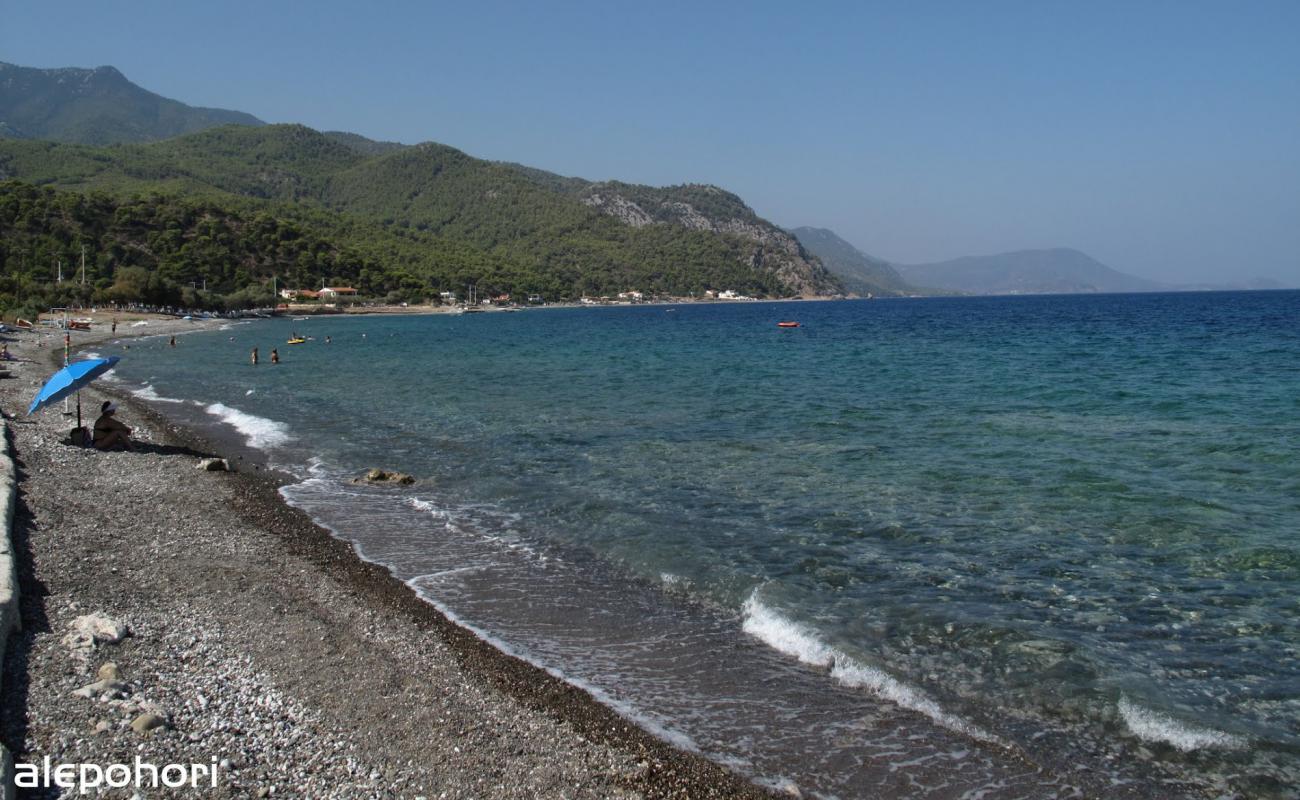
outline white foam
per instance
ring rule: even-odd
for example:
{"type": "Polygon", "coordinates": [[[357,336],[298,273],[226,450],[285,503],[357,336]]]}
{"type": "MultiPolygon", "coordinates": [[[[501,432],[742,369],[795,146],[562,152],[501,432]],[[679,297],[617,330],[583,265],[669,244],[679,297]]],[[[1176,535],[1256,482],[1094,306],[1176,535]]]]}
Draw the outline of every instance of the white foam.
{"type": "Polygon", "coordinates": [[[154,402],[171,403],[182,403],[186,401],[180,399],[164,397],[159,395],[151,384],[147,384],[143,388],[131,391],[133,395],[143,400],[154,402]]]}
{"type": "Polygon", "coordinates": [[[250,396],[255,393],[255,389],[250,389],[245,392],[245,396],[250,396]]]}
{"type": "Polygon", "coordinates": [[[818,640],[816,636],[801,624],[786,618],[761,603],[755,590],[742,606],[744,632],[757,638],[778,651],[796,658],[801,662],[816,666],[829,666],[835,658],[835,651],[818,640]]]}
{"type": "Polygon", "coordinates": [[[666,588],[678,588],[690,586],[690,582],[687,578],[665,571],[660,573],[660,579],[666,588]]]}
{"type": "Polygon", "coordinates": [[[215,403],[205,407],[205,411],[233,427],[244,435],[249,446],[264,450],[283,445],[291,438],[284,423],[252,415],[220,403],[215,403]]]}
{"type": "Polygon", "coordinates": [[[804,663],[821,667],[829,666],[831,678],[842,686],[854,689],[864,689],[899,706],[921,714],[946,728],[983,741],[997,743],[999,739],[971,723],[946,711],[919,689],[909,686],[879,669],[863,663],[822,642],[812,630],[764,605],[759,599],[757,588],[742,606],[743,630],[771,647],[804,663]]]}
{"type": "Polygon", "coordinates": [[[132,324],[131,327],[137,327],[146,326],[149,324],[148,321],[139,321],[132,324]]]}
{"type": "Polygon", "coordinates": [[[451,519],[451,515],[446,509],[428,501],[413,497],[408,497],[405,502],[413,508],[430,515],[442,522],[447,522],[451,519]]]}
{"type": "Polygon", "coordinates": [[[1208,748],[1233,750],[1244,748],[1248,743],[1245,738],[1208,728],[1199,728],[1177,720],[1167,715],[1135,704],[1125,696],[1121,696],[1118,706],[1122,719],[1133,734],[1148,742],[1165,742],[1184,752],[1208,748]]]}

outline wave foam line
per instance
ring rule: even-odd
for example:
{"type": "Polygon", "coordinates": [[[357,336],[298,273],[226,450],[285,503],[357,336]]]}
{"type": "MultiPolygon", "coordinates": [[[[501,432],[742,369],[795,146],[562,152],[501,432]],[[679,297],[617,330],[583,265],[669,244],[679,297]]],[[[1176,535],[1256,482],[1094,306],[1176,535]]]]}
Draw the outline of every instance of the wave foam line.
{"type": "Polygon", "coordinates": [[[146,401],[155,402],[180,404],[186,401],[174,398],[165,397],[158,394],[152,384],[147,384],[142,388],[138,389],[131,392],[134,396],[146,401]]]}
{"type": "Polygon", "coordinates": [[[221,403],[215,403],[204,407],[207,413],[232,426],[244,436],[249,446],[263,450],[282,445],[291,439],[287,426],[283,423],[249,414],[221,403]]]}
{"type": "Polygon", "coordinates": [[[921,714],[944,727],[975,739],[1000,744],[997,738],[969,722],[948,712],[917,688],[909,686],[879,669],[865,664],[822,642],[816,634],[803,625],[784,616],[761,603],[755,590],[742,606],[744,632],[758,639],[774,649],[812,666],[829,667],[831,678],[842,686],[854,689],[864,689],[899,706],[921,714]]]}
{"type": "Polygon", "coordinates": [[[1144,741],[1168,743],[1184,753],[1207,748],[1236,750],[1247,746],[1247,740],[1242,737],[1208,728],[1199,728],[1177,720],[1169,716],[1135,704],[1126,697],[1121,695],[1118,705],[1121,717],[1130,731],[1144,741]]]}

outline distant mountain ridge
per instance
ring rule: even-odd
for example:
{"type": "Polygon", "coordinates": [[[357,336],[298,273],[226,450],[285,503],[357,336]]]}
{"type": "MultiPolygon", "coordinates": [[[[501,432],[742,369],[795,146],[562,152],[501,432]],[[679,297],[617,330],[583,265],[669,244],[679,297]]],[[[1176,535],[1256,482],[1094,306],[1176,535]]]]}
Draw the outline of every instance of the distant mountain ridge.
{"type": "Polygon", "coordinates": [[[985,256],[969,256],[936,263],[909,265],[895,264],[901,276],[913,284],[972,294],[1028,294],[1144,292],[1170,290],[1174,287],[1118,272],[1077,250],[1066,248],[1054,248],[1017,251],[985,256]]]}
{"type": "Polygon", "coordinates": [[[154,94],[132,83],[114,67],[41,69],[0,62],[0,138],[37,139],[98,145],[131,142],[157,141],[225,124],[258,126],[266,124],[250,114],[230,110],[195,107],[154,94]]]}
{"type": "Polygon", "coordinates": [[[913,294],[919,291],[908,283],[889,262],[866,254],[828,229],[804,226],[791,231],[807,250],[820,259],[828,271],[840,278],[847,290],[860,295],[893,296],[913,294]]]}

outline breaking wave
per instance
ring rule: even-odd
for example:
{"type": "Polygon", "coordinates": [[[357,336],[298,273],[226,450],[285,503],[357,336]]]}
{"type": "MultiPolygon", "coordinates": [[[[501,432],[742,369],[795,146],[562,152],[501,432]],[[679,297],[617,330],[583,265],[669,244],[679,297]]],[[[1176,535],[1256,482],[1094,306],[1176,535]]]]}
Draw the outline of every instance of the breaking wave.
{"type": "Polygon", "coordinates": [[[1242,737],[1208,728],[1200,728],[1177,720],[1167,715],[1135,704],[1126,697],[1121,697],[1118,706],[1120,714],[1129,730],[1138,737],[1146,741],[1167,743],[1184,752],[1209,748],[1234,750],[1246,747],[1247,741],[1242,737]]]}
{"type": "Polygon", "coordinates": [[[221,403],[215,403],[205,407],[205,411],[243,434],[248,445],[257,449],[264,450],[283,445],[291,439],[287,426],[283,423],[249,414],[221,403]]]}
{"type": "Polygon", "coordinates": [[[800,623],[784,616],[760,602],[756,588],[742,606],[743,631],[778,651],[809,665],[830,668],[831,679],[843,686],[854,689],[864,689],[899,706],[921,714],[949,729],[980,740],[997,743],[997,738],[965,720],[948,712],[919,689],[909,686],[879,669],[863,663],[820,640],[816,633],[800,623]]]}

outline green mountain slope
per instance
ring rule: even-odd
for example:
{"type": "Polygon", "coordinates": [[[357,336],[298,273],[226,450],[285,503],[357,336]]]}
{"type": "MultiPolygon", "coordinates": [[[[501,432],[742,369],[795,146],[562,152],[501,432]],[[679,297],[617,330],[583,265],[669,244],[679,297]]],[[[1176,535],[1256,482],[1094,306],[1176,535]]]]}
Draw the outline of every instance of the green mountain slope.
{"type": "Polygon", "coordinates": [[[0,62],[0,137],[45,140],[90,144],[155,141],[230,123],[254,126],[265,124],[251,115],[235,111],[194,107],[150,93],[132,83],[113,67],[46,69],[27,68],[0,62]]]}
{"type": "Polygon", "coordinates": [[[801,227],[792,231],[799,241],[812,253],[818,257],[829,271],[841,279],[847,289],[860,295],[873,295],[882,296],[911,294],[918,291],[907,282],[890,263],[864,253],[828,229],[801,227]]]}
{"type": "MultiPolygon", "coordinates": [[[[560,191],[539,172],[473,158],[455,149],[435,144],[398,148],[370,157],[330,136],[294,124],[258,127],[226,126],[162,142],[104,147],[0,139],[0,177],[82,192],[95,191],[119,198],[147,195],[202,199],[223,209],[242,210],[248,202],[264,202],[266,213],[323,227],[318,236],[337,237],[341,248],[357,242],[347,231],[358,226],[404,240],[419,239],[428,249],[404,264],[379,257],[378,269],[413,274],[431,292],[481,282],[494,291],[538,293],[556,299],[629,290],[682,295],[710,288],[730,288],[753,295],[782,296],[838,292],[838,284],[787,235],[758,218],[735,197],[712,187],[652,188],[568,181],[560,191]],[[592,191],[607,199],[617,195],[678,204],[649,224],[632,224],[600,207],[592,191]],[[688,203],[691,199],[709,213],[726,213],[712,218],[688,203]]],[[[376,279],[375,286],[389,286],[394,282],[376,279]]]]}

